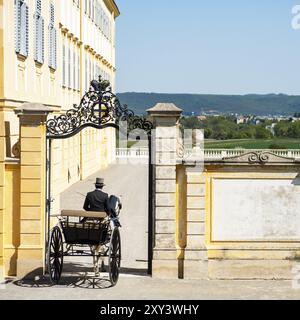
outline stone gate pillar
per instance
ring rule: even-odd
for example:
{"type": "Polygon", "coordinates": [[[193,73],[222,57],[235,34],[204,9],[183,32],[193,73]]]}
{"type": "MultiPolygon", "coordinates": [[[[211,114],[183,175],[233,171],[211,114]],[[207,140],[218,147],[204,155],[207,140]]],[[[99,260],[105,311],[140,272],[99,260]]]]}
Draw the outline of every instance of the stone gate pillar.
{"type": "Polygon", "coordinates": [[[53,111],[50,108],[40,104],[34,104],[28,103],[15,110],[16,114],[19,116],[20,124],[20,144],[21,148],[20,159],[20,175],[21,179],[20,184],[20,245],[18,249],[17,268],[17,276],[22,277],[36,269],[44,267],[45,245],[45,197],[46,149],[46,126],[45,124],[48,114],[53,111]]]}
{"type": "Polygon", "coordinates": [[[176,171],[177,149],[178,127],[178,121],[183,111],[172,104],[159,103],[154,107],[148,110],[148,114],[152,117],[155,129],[152,148],[155,167],[155,183],[156,187],[155,208],[155,227],[153,261],[153,277],[168,278],[178,278],[178,266],[176,242],[176,171]]]}

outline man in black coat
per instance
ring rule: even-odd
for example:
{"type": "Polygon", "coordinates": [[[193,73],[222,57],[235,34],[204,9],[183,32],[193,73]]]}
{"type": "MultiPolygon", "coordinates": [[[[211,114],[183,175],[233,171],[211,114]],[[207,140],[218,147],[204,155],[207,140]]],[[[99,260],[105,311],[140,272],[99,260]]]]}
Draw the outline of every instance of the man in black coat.
{"type": "Polygon", "coordinates": [[[87,211],[100,212],[107,212],[108,210],[108,202],[109,198],[108,194],[102,191],[104,186],[105,186],[104,181],[105,180],[101,178],[97,178],[96,181],[95,185],[96,189],[94,191],[87,194],[84,205],[83,209],[87,211]]]}
{"type": "MultiPolygon", "coordinates": [[[[96,181],[95,185],[96,189],[94,191],[87,194],[83,208],[87,211],[100,212],[104,212],[108,213],[108,202],[109,198],[108,194],[102,191],[104,186],[105,186],[104,181],[105,180],[101,178],[97,178],[96,181]]],[[[95,250],[97,257],[94,257],[94,261],[95,273],[99,275],[99,254],[100,246],[98,246],[95,250]]],[[[89,222],[93,223],[97,223],[98,219],[93,219],[85,218],[80,222],[82,223],[89,222]]],[[[104,263],[104,261],[102,258],[101,265],[101,271],[104,272],[106,271],[104,263]]]]}

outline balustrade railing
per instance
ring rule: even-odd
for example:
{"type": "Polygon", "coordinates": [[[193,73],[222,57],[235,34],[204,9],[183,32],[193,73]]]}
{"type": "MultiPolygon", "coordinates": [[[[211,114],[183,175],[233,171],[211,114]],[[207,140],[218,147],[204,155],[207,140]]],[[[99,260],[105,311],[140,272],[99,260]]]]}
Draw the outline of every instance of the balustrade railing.
{"type": "MultiPolygon", "coordinates": [[[[204,153],[204,157],[206,161],[213,160],[220,160],[224,158],[239,156],[246,153],[253,152],[258,152],[263,151],[260,149],[205,149],[204,153]]],[[[149,152],[148,148],[116,148],[116,158],[149,158],[149,152]]],[[[300,159],[300,149],[279,149],[273,150],[263,149],[264,152],[268,151],[277,155],[289,158],[300,159]]],[[[188,157],[192,155],[194,151],[185,149],[183,157],[188,157]]]]}

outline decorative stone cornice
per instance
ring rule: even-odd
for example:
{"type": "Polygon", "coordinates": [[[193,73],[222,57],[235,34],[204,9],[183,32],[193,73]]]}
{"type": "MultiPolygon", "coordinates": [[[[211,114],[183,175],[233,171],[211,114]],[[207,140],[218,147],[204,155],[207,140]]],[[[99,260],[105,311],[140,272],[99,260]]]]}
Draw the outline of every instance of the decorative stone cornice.
{"type": "Polygon", "coordinates": [[[18,116],[23,115],[47,115],[55,111],[55,109],[45,105],[37,103],[24,103],[19,107],[14,110],[14,111],[18,116]]]}
{"type": "Polygon", "coordinates": [[[115,18],[117,18],[120,14],[120,13],[119,9],[114,0],[104,0],[105,5],[107,6],[109,10],[113,13],[115,18]]]}
{"type": "Polygon", "coordinates": [[[73,39],[74,35],[73,33],[69,32],[68,31],[67,36],[69,39],[73,39]]]}
{"type": "Polygon", "coordinates": [[[177,107],[175,104],[171,103],[157,103],[154,107],[147,110],[148,114],[151,116],[168,116],[166,117],[174,116],[179,117],[182,113],[183,110],[177,107]]]}
{"type": "Polygon", "coordinates": [[[67,34],[69,31],[70,30],[62,25],[60,25],[61,31],[63,34],[67,34]]]}
{"type": "Polygon", "coordinates": [[[297,163],[296,159],[277,155],[274,153],[267,151],[263,151],[259,152],[249,152],[238,156],[232,157],[224,158],[219,162],[226,163],[246,163],[251,165],[252,164],[258,164],[263,165],[268,164],[297,163]]]}

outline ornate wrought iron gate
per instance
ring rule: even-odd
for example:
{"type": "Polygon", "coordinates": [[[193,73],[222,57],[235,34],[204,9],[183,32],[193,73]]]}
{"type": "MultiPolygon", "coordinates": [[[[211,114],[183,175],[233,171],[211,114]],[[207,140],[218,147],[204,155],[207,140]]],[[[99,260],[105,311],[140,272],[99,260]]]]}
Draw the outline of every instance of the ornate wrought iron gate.
{"type": "Polygon", "coordinates": [[[111,127],[121,131],[122,129],[121,123],[126,121],[128,134],[131,130],[138,129],[142,129],[147,133],[149,150],[149,167],[148,206],[148,273],[152,274],[153,237],[154,223],[153,213],[154,203],[153,194],[154,196],[154,167],[152,163],[151,140],[151,131],[153,127],[152,123],[143,117],[137,116],[126,105],[122,106],[116,95],[112,92],[109,81],[103,81],[100,76],[99,81],[94,80],[91,82],[90,91],[84,95],[79,105],[75,106],[64,114],[55,117],[47,121],[47,143],[46,166],[47,170],[46,177],[46,232],[46,241],[48,241],[49,230],[50,226],[51,208],[52,197],[51,196],[51,157],[52,141],[59,139],[66,139],[74,136],[79,133],[85,128],[91,127],[97,129],[103,129],[111,127]]]}

